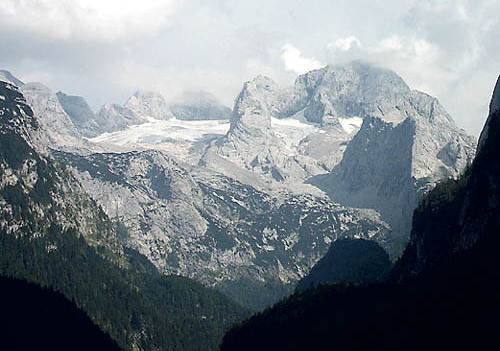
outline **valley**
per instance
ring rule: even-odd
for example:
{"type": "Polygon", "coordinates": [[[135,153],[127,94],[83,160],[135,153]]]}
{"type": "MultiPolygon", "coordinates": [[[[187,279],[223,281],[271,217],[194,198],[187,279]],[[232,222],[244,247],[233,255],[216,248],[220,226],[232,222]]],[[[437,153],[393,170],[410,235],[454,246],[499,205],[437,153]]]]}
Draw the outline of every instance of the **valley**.
{"type": "MultiPolygon", "coordinates": [[[[357,61],[344,65],[330,66],[298,76],[294,87],[282,87],[264,76],[245,83],[229,116],[227,109],[213,100],[199,102],[190,94],[189,105],[168,105],[160,94],[137,92],[123,106],[107,103],[98,113],[91,110],[83,98],[54,92],[39,83],[24,83],[3,72],[4,142],[2,149],[2,230],[4,249],[17,251],[15,233],[35,240],[19,250],[34,252],[34,261],[24,266],[13,257],[4,257],[4,273],[55,288],[73,300],[122,347],[148,350],[185,341],[192,314],[182,315],[203,301],[202,330],[210,336],[210,349],[216,349],[225,329],[256,311],[261,311],[293,293],[298,283],[307,286],[310,269],[330,255],[340,255],[332,248],[352,240],[354,247],[345,246],[343,256],[377,254],[351,263],[373,265],[372,259],[381,261],[365,282],[385,280],[389,267],[400,258],[410,239],[412,212],[438,182],[459,177],[472,162],[477,142],[457,126],[435,98],[409,88],[396,73],[357,61]],[[114,289],[142,302],[136,307],[119,307],[119,313],[136,315],[142,322],[130,321],[123,324],[124,332],[115,329],[117,320],[99,314],[99,309],[86,304],[94,300],[56,277],[36,273],[42,266],[64,276],[69,270],[84,284],[89,284],[84,271],[76,273],[72,268],[76,263],[92,266],[103,260],[108,262],[95,280],[112,279],[114,288],[99,298],[98,305],[114,303],[114,289]],[[35,258],[55,253],[62,258],[77,247],[80,256],[70,256],[68,268],[35,258]],[[154,304],[160,304],[167,313],[160,329],[154,327],[154,304]],[[16,159],[9,152],[14,139],[26,151],[16,159]],[[178,324],[182,328],[166,337],[164,328],[178,324]],[[196,291],[188,301],[179,296],[186,288],[196,291]],[[183,308],[164,305],[165,294],[183,308]],[[355,243],[371,242],[375,246],[362,248],[355,243]]],[[[363,267],[349,275],[363,282],[363,267]]],[[[327,274],[329,263],[323,263],[316,276],[327,274]]],[[[196,349],[199,343],[192,341],[181,348],[187,350],[196,349]]],[[[347,267],[331,276],[344,277],[347,267]]]]}
{"type": "Polygon", "coordinates": [[[384,0],[317,1],[79,0],[0,0],[0,350],[242,351],[491,350],[500,326],[500,163],[498,159],[500,124],[500,1],[384,0]]]}
{"type": "Polygon", "coordinates": [[[123,106],[107,103],[97,112],[92,112],[83,98],[54,93],[40,84],[23,83],[20,88],[40,122],[44,147],[71,172],[88,194],[116,226],[123,229],[118,239],[124,247],[136,250],[146,256],[163,274],[180,274],[221,290],[240,301],[256,301],[249,308],[259,309],[268,306],[290,292],[292,288],[327,251],[330,243],[340,238],[362,238],[376,241],[387,251],[393,261],[399,257],[409,238],[412,211],[421,196],[440,180],[459,175],[471,161],[475,150],[475,140],[455,126],[451,118],[433,97],[411,90],[396,73],[359,62],[344,65],[330,66],[299,76],[293,87],[281,87],[269,78],[260,76],[244,84],[228,120],[227,110],[214,100],[201,93],[202,100],[195,104],[196,96],[190,95],[190,102],[197,106],[198,117],[181,117],[179,105],[172,107],[182,119],[177,119],[161,94],[149,92],[136,92],[123,106]],[[234,283],[242,279],[253,281],[256,286],[268,286],[268,291],[252,290],[255,296],[242,296],[234,283]],[[273,296],[261,301],[258,296],[273,296]]]}

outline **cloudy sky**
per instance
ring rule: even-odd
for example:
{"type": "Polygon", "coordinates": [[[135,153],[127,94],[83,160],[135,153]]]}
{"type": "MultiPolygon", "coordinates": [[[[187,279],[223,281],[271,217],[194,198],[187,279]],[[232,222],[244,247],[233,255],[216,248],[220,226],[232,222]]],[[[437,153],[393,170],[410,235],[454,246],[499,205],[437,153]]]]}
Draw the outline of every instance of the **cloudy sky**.
{"type": "Polygon", "coordinates": [[[291,85],[297,75],[322,66],[360,59],[395,70],[412,87],[438,97],[460,126],[477,136],[486,117],[489,98],[500,69],[500,0],[418,0],[265,0],[43,0],[0,0],[0,68],[6,69],[25,81],[39,81],[56,90],[85,97],[96,110],[106,101],[122,103],[136,90],[156,90],[171,98],[186,90],[205,90],[214,94],[230,106],[244,82],[259,74],[264,74],[283,84],[291,85]]]}

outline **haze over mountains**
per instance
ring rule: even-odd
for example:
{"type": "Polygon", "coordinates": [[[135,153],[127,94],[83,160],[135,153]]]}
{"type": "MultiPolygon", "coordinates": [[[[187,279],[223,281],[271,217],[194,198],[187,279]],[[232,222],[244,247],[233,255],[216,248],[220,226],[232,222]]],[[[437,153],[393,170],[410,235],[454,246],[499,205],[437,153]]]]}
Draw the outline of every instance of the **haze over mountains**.
{"type": "MultiPolygon", "coordinates": [[[[170,106],[160,94],[136,92],[123,106],[107,103],[95,114],[81,97],[56,94],[39,84],[23,84],[21,88],[40,122],[45,145],[61,163],[67,165],[89,195],[115,224],[126,229],[119,238],[121,243],[142,253],[163,273],[185,275],[220,289],[255,308],[260,308],[274,301],[292,288],[326,252],[331,242],[341,238],[363,238],[377,241],[395,259],[400,255],[409,237],[412,212],[420,197],[441,179],[458,176],[471,161],[475,151],[475,140],[458,128],[436,99],[420,92],[412,91],[396,73],[360,62],[327,67],[299,76],[293,87],[281,87],[269,78],[260,76],[244,84],[231,113],[207,94],[189,93],[170,106]],[[261,288],[252,293],[236,288],[238,281],[249,281],[261,288]]],[[[2,79],[19,83],[13,76],[3,72],[2,79]]]]}

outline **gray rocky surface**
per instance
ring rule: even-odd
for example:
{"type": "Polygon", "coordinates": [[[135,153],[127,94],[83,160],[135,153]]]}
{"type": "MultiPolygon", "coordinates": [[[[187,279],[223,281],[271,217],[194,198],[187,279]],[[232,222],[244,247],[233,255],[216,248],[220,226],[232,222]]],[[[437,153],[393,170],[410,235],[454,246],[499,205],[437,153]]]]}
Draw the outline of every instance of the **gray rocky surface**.
{"type": "Polygon", "coordinates": [[[180,274],[195,278],[209,285],[214,285],[248,276],[259,281],[278,280],[285,284],[299,280],[308,270],[327,250],[330,242],[339,237],[362,237],[377,240],[384,245],[388,232],[387,225],[382,222],[374,211],[361,211],[336,205],[325,196],[319,197],[307,194],[269,194],[225,176],[204,170],[186,169],[158,150],[117,154],[96,154],[89,156],[79,156],[69,153],[56,153],[57,159],[68,165],[84,187],[112,220],[127,228],[121,238],[122,242],[144,254],[163,272],[180,274]]]}
{"type": "MultiPolygon", "coordinates": [[[[230,119],[231,124],[226,134],[179,142],[179,148],[190,155],[181,161],[162,150],[154,150],[144,142],[137,150],[93,143],[83,138],[52,92],[41,85],[29,84],[22,88],[40,121],[43,132],[39,139],[54,152],[59,161],[67,165],[91,197],[121,229],[120,240],[127,246],[137,249],[164,272],[186,275],[210,285],[217,285],[247,277],[263,282],[278,281],[283,284],[294,282],[303,277],[338,237],[360,237],[376,240],[396,259],[408,239],[412,211],[421,195],[443,178],[458,176],[471,161],[475,152],[475,140],[454,125],[453,120],[435,98],[409,88],[396,73],[359,62],[330,66],[299,76],[293,87],[281,87],[270,79],[260,76],[246,83],[236,100],[230,119]]],[[[155,119],[168,119],[173,116],[159,94],[135,94],[124,106],[106,104],[95,116],[96,133],[112,132],[155,119]]],[[[148,136],[132,135],[137,140],[148,140],[148,136]]],[[[172,139],[170,149],[175,148],[176,141],[172,139]]]]}
{"type": "Polygon", "coordinates": [[[95,113],[92,110],[83,97],[67,95],[61,91],[56,94],[60,104],[82,136],[87,137],[94,137],[98,135],[99,126],[97,125],[95,113]]]}

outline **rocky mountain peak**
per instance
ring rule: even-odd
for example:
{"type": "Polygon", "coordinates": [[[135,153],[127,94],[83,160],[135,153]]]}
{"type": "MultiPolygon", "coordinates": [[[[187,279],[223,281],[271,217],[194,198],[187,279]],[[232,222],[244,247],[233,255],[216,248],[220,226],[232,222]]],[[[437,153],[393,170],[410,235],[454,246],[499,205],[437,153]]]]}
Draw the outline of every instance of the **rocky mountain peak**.
{"type": "Polygon", "coordinates": [[[231,127],[225,139],[220,141],[216,146],[220,155],[253,170],[256,166],[272,170],[277,159],[288,168],[280,171],[291,176],[290,169],[301,177],[320,174],[325,170],[330,171],[342,158],[346,146],[361,127],[363,119],[375,117],[395,127],[409,118],[414,121],[415,131],[407,142],[412,144],[412,176],[418,179],[428,177],[433,182],[443,176],[456,176],[470,162],[475,146],[474,140],[456,127],[449,115],[435,98],[411,89],[395,72],[358,61],[345,64],[327,66],[297,77],[294,87],[282,87],[267,77],[259,76],[245,84],[234,105],[231,127]],[[306,135],[293,129],[287,130],[294,124],[302,123],[302,131],[309,127],[310,132],[306,135]],[[299,140],[292,146],[284,137],[292,134],[299,140]],[[295,172],[300,168],[304,170],[295,172]]]}
{"type": "Polygon", "coordinates": [[[490,103],[490,109],[489,113],[493,115],[496,111],[500,110],[500,75],[496,83],[493,94],[492,99],[490,103]]]}
{"type": "Polygon", "coordinates": [[[348,64],[336,65],[330,65],[320,69],[312,71],[299,77],[296,82],[296,91],[299,86],[306,92],[306,109],[304,114],[308,121],[325,124],[332,124],[339,118],[374,116],[379,117],[385,120],[401,122],[405,118],[398,111],[394,111],[397,105],[410,94],[410,89],[404,81],[395,72],[358,61],[354,61],[348,64]]]}
{"type": "Polygon", "coordinates": [[[133,112],[129,109],[116,104],[114,104],[107,102],[101,108],[98,112],[96,116],[96,127],[93,132],[97,135],[106,132],[114,132],[120,130],[126,129],[128,125],[139,124],[141,123],[135,116],[133,112]]]}
{"type": "MultiPolygon", "coordinates": [[[[333,65],[328,65],[324,67],[307,73],[298,77],[296,81],[305,81],[310,88],[313,88],[322,85],[339,90],[351,87],[357,90],[373,90],[373,83],[383,86],[388,85],[396,87],[402,91],[410,92],[410,89],[401,77],[391,70],[375,66],[371,64],[361,61],[352,61],[348,63],[333,65]]],[[[369,100],[374,99],[368,94],[363,94],[364,99],[369,100]]]]}
{"type": "Polygon", "coordinates": [[[62,107],[73,123],[83,136],[90,137],[96,136],[96,133],[94,131],[97,126],[95,120],[96,117],[95,114],[90,107],[83,97],[79,96],[74,96],[68,95],[62,92],[58,92],[56,95],[62,107]]]}
{"type": "MultiPolygon", "coordinates": [[[[43,84],[39,83],[25,83],[21,89],[28,103],[32,108],[39,121],[42,128],[47,137],[50,147],[58,149],[64,149],[70,146],[75,146],[81,142],[82,137],[60,104],[56,94],[43,84]]],[[[83,144],[78,146],[83,146],[83,144]]]]}
{"type": "Polygon", "coordinates": [[[496,83],[492,96],[489,107],[489,115],[485,125],[481,133],[478,144],[478,154],[483,146],[487,137],[489,132],[490,126],[493,122],[493,116],[499,115],[497,113],[500,109],[500,76],[499,76],[496,83]]]}
{"type": "Polygon", "coordinates": [[[28,104],[32,109],[40,124],[44,136],[45,146],[55,150],[67,151],[78,153],[90,153],[98,151],[103,151],[101,147],[84,139],[82,135],[64,109],[59,101],[58,97],[54,92],[44,85],[40,83],[26,83],[20,89],[25,97],[28,104]]]}
{"type": "Polygon", "coordinates": [[[410,98],[410,106],[416,111],[418,115],[427,119],[430,123],[437,124],[442,124],[450,126],[454,124],[452,117],[448,114],[437,98],[433,97],[427,93],[421,92],[417,90],[412,90],[410,98]]]}
{"type": "Polygon", "coordinates": [[[162,95],[158,93],[150,91],[138,91],[132,95],[125,104],[124,107],[130,110],[135,115],[142,118],[149,117],[165,120],[170,119],[172,115],[162,95]]]}
{"type": "Polygon", "coordinates": [[[264,76],[258,76],[251,81],[246,82],[236,100],[233,110],[233,115],[231,121],[231,128],[232,130],[239,121],[257,126],[261,126],[270,127],[270,117],[279,113],[279,105],[280,98],[285,98],[283,93],[283,88],[269,78],[264,76]],[[240,120],[246,116],[253,116],[250,118],[246,118],[244,122],[240,120]]]}
{"type": "Polygon", "coordinates": [[[366,208],[375,208],[391,226],[399,240],[405,241],[410,234],[412,213],[421,196],[443,178],[456,177],[472,162],[476,144],[473,138],[457,127],[437,99],[421,92],[413,91],[393,72],[368,66],[355,64],[337,70],[330,67],[325,68],[337,83],[321,83],[321,87],[329,87],[333,89],[327,94],[329,105],[336,111],[352,106],[358,115],[364,117],[363,126],[347,146],[341,162],[337,164],[329,175],[311,179],[334,199],[344,205],[366,208]],[[345,86],[337,76],[345,78],[345,86]],[[345,102],[354,99],[352,103],[345,102]]]}
{"type": "Polygon", "coordinates": [[[20,87],[25,84],[23,82],[11,74],[9,71],[5,70],[0,70],[0,81],[8,82],[9,83],[14,85],[15,86],[20,87]]]}
{"type": "Polygon", "coordinates": [[[281,89],[280,85],[270,78],[270,77],[262,75],[258,75],[253,79],[249,81],[245,82],[243,90],[255,91],[262,90],[273,93],[281,89]]]}
{"type": "Polygon", "coordinates": [[[110,110],[112,109],[114,104],[110,103],[111,102],[106,102],[106,104],[105,102],[103,106],[102,104],[101,110],[110,110]]]}
{"type": "MultiPolygon", "coordinates": [[[[46,140],[40,129],[40,125],[37,119],[34,117],[32,109],[28,106],[24,97],[17,87],[8,82],[0,81],[0,131],[2,138],[6,138],[10,134],[14,134],[20,137],[32,148],[36,148],[46,154],[47,150],[41,145],[48,145],[46,140]]],[[[15,152],[11,155],[5,156],[14,156],[15,152]]],[[[14,150],[17,152],[22,150],[14,150]]]]}

